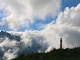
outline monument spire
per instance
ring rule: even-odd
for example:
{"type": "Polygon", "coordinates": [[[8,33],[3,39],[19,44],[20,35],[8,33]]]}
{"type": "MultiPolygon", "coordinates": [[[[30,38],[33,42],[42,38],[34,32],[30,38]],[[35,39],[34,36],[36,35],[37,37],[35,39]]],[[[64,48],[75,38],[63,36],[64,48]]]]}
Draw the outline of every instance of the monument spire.
{"type": "Polygon", "coordinates": [[[62,36],[63,36],[61,32],[60,39],[60,49],[62,49],[62,36]]]}

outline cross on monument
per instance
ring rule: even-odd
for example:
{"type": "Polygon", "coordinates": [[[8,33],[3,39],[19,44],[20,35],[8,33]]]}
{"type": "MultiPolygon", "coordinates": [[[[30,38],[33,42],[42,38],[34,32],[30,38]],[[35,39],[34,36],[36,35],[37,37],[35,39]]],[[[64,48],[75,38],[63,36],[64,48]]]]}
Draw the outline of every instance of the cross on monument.
{"type": "Polygon", "coordinates": [[[61,32],[60,36],[62,39],[63,34],[61,32]]]}
{"type": "Polygon", "coordinates": [[[63,36],[61,32],[61,34],[60,37],[61,35],[60,40],[60,49],[62,49],[62,36],[63,36]]]}

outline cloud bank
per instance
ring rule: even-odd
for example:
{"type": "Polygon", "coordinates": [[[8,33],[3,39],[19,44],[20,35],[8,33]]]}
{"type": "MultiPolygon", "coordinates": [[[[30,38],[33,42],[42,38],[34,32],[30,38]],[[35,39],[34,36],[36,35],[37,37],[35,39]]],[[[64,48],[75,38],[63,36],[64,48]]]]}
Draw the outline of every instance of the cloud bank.
{"type": "Polygon", "coordinates": [[[9,28],[15,31],[16,31],[23,27],[24,29],[24,27],[28,28],[30,24],[33,24],[35,20],[35,16],[36,17],[42,20],[43,20],[47,17],[45,16],[51,15],[52,16],[56,16],[60,10],[61,4],[61,0],[33,0],[35,1],[31,0],[0,0],[0,11],[2,11],[2,14],[0,15],[3,15],[2,19],[2,23],[1,21],[0,26],[5,26],[3,25],[7,24],[9,28]]]}

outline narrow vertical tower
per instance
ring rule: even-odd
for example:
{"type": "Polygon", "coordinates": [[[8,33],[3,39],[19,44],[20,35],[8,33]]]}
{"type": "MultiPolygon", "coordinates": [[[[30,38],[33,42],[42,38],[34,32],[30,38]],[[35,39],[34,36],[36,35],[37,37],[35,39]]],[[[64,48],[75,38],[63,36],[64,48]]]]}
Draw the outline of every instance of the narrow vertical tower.
{"type": "Polygon", "coordinates": [[[61,35],[60,40],[60,49],[62,49],[62,37],[63,35],[61,33],[60,37],[61,35]]]}
{"type": "Polygon", "coordinates": [[[62,38],[60,38],[60,49],[62,49],[62,38]]]}

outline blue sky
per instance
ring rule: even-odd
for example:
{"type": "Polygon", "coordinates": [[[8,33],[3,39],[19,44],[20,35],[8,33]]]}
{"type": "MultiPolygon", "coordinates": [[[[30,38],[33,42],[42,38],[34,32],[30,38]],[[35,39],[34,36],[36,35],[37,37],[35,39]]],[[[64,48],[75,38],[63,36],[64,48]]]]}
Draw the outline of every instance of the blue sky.
{"type": "MultiPolygon", "coordinates": [[[[62,0],[62,4],[61,11],[65,11],[63,10],[67,7],[71,8],[72,6],[76,7],[74,6],[78,6],[76,5],[80,3],[80,0],[62,0]]],[[[55,21],[57,17],[53,17],[49,16],[47,18],[46,16],[46,21],[37,20],[35,23],[30,26],[31,28],[35,30],[36,29],[37,29],[39,28],[35,25],[39,23],[46,24],[47,24],[53,21],[54,19],[55,21]]]]}
{"type": "Polygon", "coordinates": [[[62,10],[66,9],[64,8],[66,7],[70,7],[75,6],[73,7],[77,6],[78,3],[79,5],[80,1],[80,0],[62,0],[62,10]]]}
{"type": "MultiPolygon", "coordinates": [[[[35,21],[34,21],[35,22],[29,25],[29,28],[22,28],[19,31],[24,31],[25,29],[29,29],[30,30],[31,29],[31,30],[39,30],[39,28],[40,26],[39,26],[40,24],[47,24],[53,21],[53,20],[56,20],[57,16],[54,17],[49,15],[45,19],[35,18],[35,21]],[[39,24],[39,25],[38,24],[39,24]]],[[[68,7],[71,8],[73,5],[74,7],[77,6],[80,3],[80,0],[62,0],[62,2],[61,2],[61,9],[59,10],[64,11],[65,8],[68,7]]],[[[8,31],[12,30],[7,25],[4,25],[4,26],[0,27],[0,30],[7,30],[8,31]]],[[[3,10],[0,10],[0,14],[3,14],[3,10]]],[[[4,15],[0,16],[0,21],[1,21],[1,19],[4,15]]]]}

